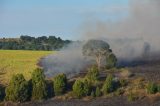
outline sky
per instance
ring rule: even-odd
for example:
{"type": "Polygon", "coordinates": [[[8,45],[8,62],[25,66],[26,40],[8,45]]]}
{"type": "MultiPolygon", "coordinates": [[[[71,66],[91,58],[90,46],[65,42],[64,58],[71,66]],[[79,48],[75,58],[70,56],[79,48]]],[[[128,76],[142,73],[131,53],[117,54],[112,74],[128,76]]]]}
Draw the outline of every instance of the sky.
{"type": "Polygon", "coordinates": [[[18,37],[21,35],[28,35],[37,37],[38,36],[43,36],[43,35],[47,36],[51,35],[58,36],[64,39],[76,39],[78,35],[78,31],[81,25],[87,20],[91,20],[98,19],[104,21],[110,21],[114,22],[122,19],[123,18],[127,17],[128,13],[127,14],[129,4],[129,0],[0,0],[0,38],[5,37],[18,37]]]}

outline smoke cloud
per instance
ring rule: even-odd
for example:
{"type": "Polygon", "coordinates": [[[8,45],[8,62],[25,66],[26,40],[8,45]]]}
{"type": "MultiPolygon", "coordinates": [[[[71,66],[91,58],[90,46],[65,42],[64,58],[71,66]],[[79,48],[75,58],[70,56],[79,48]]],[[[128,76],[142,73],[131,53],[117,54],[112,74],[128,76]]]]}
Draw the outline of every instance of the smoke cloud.
{"type": "MultiPolygon", "coordinates": [[[[91,21],[85,21],[79,29],[81,33],[80,40],[96,39],[100,39],[104,40],[110,44],[111,48],[120,61],[123,60],[132,61],[138,59],[144,58],[144,56],[150,57],[153,58],[157,54],[159,54],[160,48],[160,28],[160,13],[159,15],[160,9],[160,0],[130,0],[130,2],[128,12],[128,16],[125,18],[115,23],[114,21],[114,23],[107,21],[102,21],[98,19],[95,19],[91,21]]],[[[54,75],[62,72],[70,74],[77,73],[85,67],[85,65],[91,64],[83,58],[82,51],[82,46],[83,44],[78,45],[78,46],[73,43],[73,44],[54,55],[49,56],[44,59],[43,64],[44,67],[47,75],[54,75]]]]}

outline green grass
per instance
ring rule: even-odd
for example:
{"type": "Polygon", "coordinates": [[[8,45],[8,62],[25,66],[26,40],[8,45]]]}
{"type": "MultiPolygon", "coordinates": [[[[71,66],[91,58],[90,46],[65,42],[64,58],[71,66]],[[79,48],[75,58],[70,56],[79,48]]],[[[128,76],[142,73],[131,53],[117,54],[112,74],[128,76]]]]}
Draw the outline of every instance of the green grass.
{"type": "Polygon", "coordinates": [[[8,84],[9,80],[11,79],[12,75],[19,73],[21,73],[26,77],[24,78],[29,79],[31,78],[31,74],[33,70],[37,67],[37,64],[40,59],[41,58],[54,52],[52,51],[34,51],[18,50],[0,50],[0,84],[8,84]]]}

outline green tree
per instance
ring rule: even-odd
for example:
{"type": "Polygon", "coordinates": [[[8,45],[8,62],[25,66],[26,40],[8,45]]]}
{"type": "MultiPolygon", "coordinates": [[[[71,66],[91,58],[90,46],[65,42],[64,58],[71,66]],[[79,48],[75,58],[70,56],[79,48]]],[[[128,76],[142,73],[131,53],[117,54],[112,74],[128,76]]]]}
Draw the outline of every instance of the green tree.
{"type": "Polygon", "coordinates": [[[92,66],[91,69],[90,67],[86,76],[87,79],[93,83],[94,82],[98,80],[99,72],[97,66],[92,66]]]}
{"type": "Polygon", "coordinates": [[[32,99],[35,100],[40,100],[48,98],[47,97],[47,85],[45,80],[45,76],[43,70],[39,68],[38,68],[35,70],[34,71],[32,74],[32,88],[33,86],[32,91],[32,99]]]}
{"type": "Polygon", "coordinates": [[[110,55],[106,56],[106,67],[108,68],[112,68],[116,66],[117,60],[116,56],[112,53],[110,55]]]}
{"type": "Polygon", "coordinates": [[[97,97],[101,96],[101,92],[99,87],[96,87],[96,92],[95,93],[96,97],[97,97]]]}
{"type": "Polygon", "coordinates": [[[102,59],[103,61],[103,57],[105,57],[111,53],[112,51],[110,48],[109,44],[101,40],[89,40],[83,47],[83,54],[84,56],[88,56],[93,57],[96,61],[99,71],[100,70],[102,59]]]}
{"type": "Polygon", "coordinates": [[[28,84],[29,83],[25,80],[23,75],[21,74],[16,74],[18,75],[14,75],[11,80],[8,87],[7,86],[5,93],[6,91],[6,95],[5,99],[8,100],[10,100],[16,102],[23,102],[27,100],[29,96],[29,92],[28,88],[29,90],[28,84]]]}
{"type": "Polygon", "coordinates": [[[107,94],[113,91],[114,88],[113,83],[113,76],[112,75],[108,75],[108,77],[107,77],[105,82],[104,83],[103,87],[102,88],[103,93],[106,94],[107,94]]]}
{"type": "Polygon", "coordinates": [[[61,94],[65,93],[67,85],[67,79],[65,74],[60,74],[56,76],[55,76],[53,80],[54,84],[53,83],[54,89],[55,96],[56,95],[63,95],[61,94]]]}
{"type": "Polygon", "coordinates": [[[90,89],[91,91],[91,86],[88,80],[85,79],[83,82],[83,91],[85,96],[87,96],[91,93],[90,89]]]}
{"type": "Polygon", "coordinates": [[[83,80],[76,80],[73,86],[73,91],[75,95],[79,98],[82,98],[80,97],[84,96],[84,90],[83,92],[84,88],[84,85],[82,81],[83,80]]]}
{"type": "Polygon", "coordinates": [[[90,95],[91,91],[91,87],[89,82],[87,81],[89,80],[84,79],[86,80],[82,80],[78,79],[79,80],[76,80],[73,86],[73,91],[75,95],[79,98],[81,98],[81,97],[90,95]]]}

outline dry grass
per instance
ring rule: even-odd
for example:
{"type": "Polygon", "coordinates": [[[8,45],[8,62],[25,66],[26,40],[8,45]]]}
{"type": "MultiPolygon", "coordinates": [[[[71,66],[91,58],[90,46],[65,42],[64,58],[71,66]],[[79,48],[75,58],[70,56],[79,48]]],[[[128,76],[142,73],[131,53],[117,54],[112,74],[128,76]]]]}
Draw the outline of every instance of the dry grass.
{"type": "Polygon", "coordinates": [[[0,83],[3,84],[7,84],[12,76],[12,75],[16,74],[21,73],[25,76],[26,79],[29,79],[31,76],[32,71],[37,67],[38,60],[42,57],[52,53],[52,51],[32,51],[16,50],[0,50],[0,83]]]}

